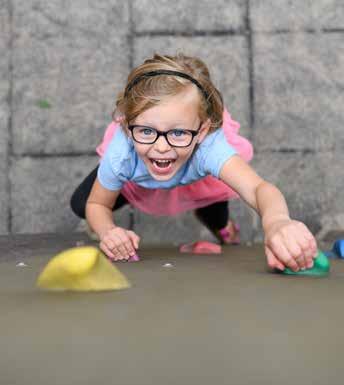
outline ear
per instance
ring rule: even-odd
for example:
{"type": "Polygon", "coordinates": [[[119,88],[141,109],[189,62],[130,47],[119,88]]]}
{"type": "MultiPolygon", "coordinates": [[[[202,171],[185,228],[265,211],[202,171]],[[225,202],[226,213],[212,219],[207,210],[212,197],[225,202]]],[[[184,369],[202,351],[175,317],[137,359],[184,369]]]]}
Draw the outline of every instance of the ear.
{"type": "Polygon", "coordinates": [[[200,132],[198,138],[197,142],[198,144],[201,143],[209,132],[211,124],[211,122],[209,118],[202,124],[202,125],[199,131],[200,132]]]}

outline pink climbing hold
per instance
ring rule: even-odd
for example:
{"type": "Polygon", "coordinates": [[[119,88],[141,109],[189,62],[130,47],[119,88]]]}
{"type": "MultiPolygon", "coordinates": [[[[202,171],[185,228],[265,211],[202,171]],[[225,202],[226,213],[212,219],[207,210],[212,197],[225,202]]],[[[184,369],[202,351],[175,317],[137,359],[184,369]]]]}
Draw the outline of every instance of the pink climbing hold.
{"type": "Polygon", "coordinates": [[[140,259],[138,255],[136,254],[132,256],[130,256],[130,259],[129,257],[128,262],[136,262],[140,261],[140,259]]]}
{"type": "Polygon", "coordinates": [[[185,244],[180,246],[179,251],[182,253],[203,254],[221,254],[222,252],[222,247],[219,245],[211,242],[205,241],[197,241],[197,242],[185,244]]]}

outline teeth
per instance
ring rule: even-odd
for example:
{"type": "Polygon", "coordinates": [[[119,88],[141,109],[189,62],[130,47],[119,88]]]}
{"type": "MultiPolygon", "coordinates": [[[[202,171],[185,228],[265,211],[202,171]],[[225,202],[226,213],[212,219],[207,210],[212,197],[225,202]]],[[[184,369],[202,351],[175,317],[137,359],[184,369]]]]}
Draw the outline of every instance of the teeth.
{"type": "Polygon", "coordinates": [[[173,161],[172,160],[158,159],[160,160],[154,159],[152,159],[152,160],[157,167],[159,167],[164,168],[169,166],[173,161]]]}

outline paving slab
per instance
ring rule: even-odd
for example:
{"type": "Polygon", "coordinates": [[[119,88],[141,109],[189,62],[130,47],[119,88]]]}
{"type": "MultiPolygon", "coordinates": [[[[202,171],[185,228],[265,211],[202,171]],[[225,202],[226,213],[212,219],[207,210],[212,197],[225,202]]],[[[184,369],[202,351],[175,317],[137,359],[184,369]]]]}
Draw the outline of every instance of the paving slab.
{"type": "Polygon", "coordinates": [[[12,203],[13,201],[12,216],[12,227],[14,233],[70,232],[78,225],[79,218],[74,215],[70,207],[70,200],[73,192],[86,176],[96,167],[98,160],[96,156],[89,156],[75,157],[19,157],[14,159],[12,164],[11,175],[12,203]]]}
{"type": "Polygon", "coordinates": [[[130,48],[127,43],[127,35],[129,31],[129,11],[127,2],[110,0],[86,3],[81,0],[66,2],[54,1],[50,2],[13,0],[13,150],[15,154],[36,154],[87,153],[92,151],[103,135],[105,128],[110,122],[116,96],[123,86],[129,69],[129,54],[130,48]]]}
{"type": "Polygon", "coordinates": [[[239,30],[245,28],[246,14],[246,2],[239,0],[214,0],[210,2],[206,0],[175,0],[172,7],[170,0],[134,0],[133,5],[133,22],[135,32],[145,32],[170,31],[174,33],[182,32],[209,31],[239,30]]]}
{"type": "Polygon", "coordinates": [[[343,148],[344,140],[342,124],[344,116],[342,106],[344,102],[343,84],[344,57],[341,53],[344,47],[344,40],[341,33],[321,34],[312,34],[296,33],[290,34],[264,35],[256,34],[253,39],[254,73],[254,94],[255,128],[253,132],[254,146],[256,150],[267,149],[277,151],[299,150],[318,151],[331,151],[343,148]]]}
{"type": "Polygon", "coordinates": [[[276,31],[285,30],[289,31],[304,30],[337,29],[343,29],[344,25],[344,5],[342,0],[319,0],[315,1],[309,0],[250,0],[250,19],[252,27],[255,31],[276,31]]]}

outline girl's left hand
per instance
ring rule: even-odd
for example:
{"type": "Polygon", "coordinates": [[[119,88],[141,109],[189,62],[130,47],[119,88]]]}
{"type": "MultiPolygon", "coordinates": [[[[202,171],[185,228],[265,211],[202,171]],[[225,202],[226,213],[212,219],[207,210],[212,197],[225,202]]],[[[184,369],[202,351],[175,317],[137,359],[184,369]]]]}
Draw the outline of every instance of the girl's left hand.
{"type": "Polygon", "coordinates": [[[286,266],[295,271],[313,267],[313,260],[317,253],[317,246],[315,238],[306,226],[301,222],[289,219],[280,219],[270,224],[266,230],[265,228],[265,251],[269,267],[284,270],[286,266]]]}

